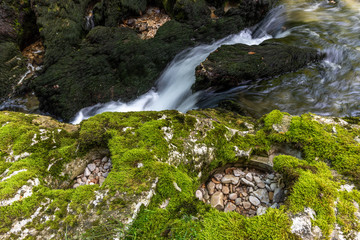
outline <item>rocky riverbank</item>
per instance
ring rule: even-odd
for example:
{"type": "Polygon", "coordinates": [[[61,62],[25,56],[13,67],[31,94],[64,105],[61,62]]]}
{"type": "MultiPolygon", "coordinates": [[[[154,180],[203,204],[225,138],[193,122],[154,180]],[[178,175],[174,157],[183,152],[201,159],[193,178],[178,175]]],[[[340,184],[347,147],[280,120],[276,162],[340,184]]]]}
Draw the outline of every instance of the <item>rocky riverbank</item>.
{"type": "Polygon", "coordinates": [[[85,121],[80,125],[71,125],[58,122],[48,117],[10,112],[0,112],[0,239],[47,238],[62,239],[66,237],[78,239],[103,237],[132,239],[173,238],[212,239],[218,238],[239,239],[320,239],[325,238],[340,239],[344,238],[355,239],[358,235],[360,194],[358,190],[360,143],[360,120],[356,118],[333,118],[307,114],[295,117],[275,110],[259,119],[247,118],[228,111],[207,109],[184,114],[174,111],[119,113],[103,113],[85,121]],[[75,183],[81,174],[87,175],[111,158],[112,169],[101,185],[88,178],[89,185],[83,184],[73,189],[75,183]],[[215,191],[210,200],[227,192],[227,187],[229,191],[227,202],[217,203],[216,208],[198,199],[215,191]],[[244,215],[229,210],[238,207],[244,215]],[[272,206],[276,202],[281,203],[280,208],[265,207],[272,206]],[[275,189],[287,191],[286,198],[275,189]],[[274,189],[271,203],[271,191],[266,188],[274,189]]]}

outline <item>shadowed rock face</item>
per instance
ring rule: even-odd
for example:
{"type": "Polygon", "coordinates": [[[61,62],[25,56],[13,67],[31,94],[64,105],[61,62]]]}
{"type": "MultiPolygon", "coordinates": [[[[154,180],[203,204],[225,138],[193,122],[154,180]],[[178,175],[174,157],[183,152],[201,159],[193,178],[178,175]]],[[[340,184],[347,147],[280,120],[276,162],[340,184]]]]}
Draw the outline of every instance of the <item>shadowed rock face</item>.
{"type": "Polygon", "coordinates": [[[196,81],[193,87],[194,91],[210,89],[220,91],[235,87],[246,82],[272,77],[289,72],[295,71],[311,63],[321,59],[325,56],[318,53],[316,49],[306,48],[301,48],[278,43],[273,43],[268,41],[256,46],[248,46],[243,44],[239,44],[221,47],[214,52],[202,63],[196,69],[196,81]]]}

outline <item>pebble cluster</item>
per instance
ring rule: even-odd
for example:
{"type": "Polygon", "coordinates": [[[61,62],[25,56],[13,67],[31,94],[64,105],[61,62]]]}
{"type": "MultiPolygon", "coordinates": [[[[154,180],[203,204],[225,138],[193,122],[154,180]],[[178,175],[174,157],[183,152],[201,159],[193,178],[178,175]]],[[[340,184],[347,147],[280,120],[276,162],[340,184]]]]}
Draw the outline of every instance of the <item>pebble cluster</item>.
{"type": "Polygon", "coordinates": [[[287,191],[283,182],[282,177],[279,173],[262,173],[254,169],[228,168],[223,172],[219,172],[213,175],[207,183],[202,185],[196,192],[196,197],[200,200],[211,205],[212,207],[225,212],[235,211],[245,216],[250,217],[257,215],[263,215],[268,207],[277,208],[286,200],[287,191]]]}
{"type": "Polygon", "coordinates": [[[82,185],[92,185],[97,184],[102,185],[112,168],[112,163],[110,158],[106,157],[103,158],[94,160],[93,163],[88,164],[86,168],[85,169],[84,173],[78,176],[77,177],[73,186],[73,188],[76,188],[82,185]]]}
{"type": "Polygon", "coordinates": [[[151,7],[147,9],[146,13],[141,16],[138,18],[131,18],[123,21],[125,22],[119,26],[124,27],[135,29],[140,33],[141,40],[142,39],[148,39],[153,38],[156,34],[157,31],[162,25],[171,20],[170,17],[163,12],[158,8],[154,7],[151,7]]]}

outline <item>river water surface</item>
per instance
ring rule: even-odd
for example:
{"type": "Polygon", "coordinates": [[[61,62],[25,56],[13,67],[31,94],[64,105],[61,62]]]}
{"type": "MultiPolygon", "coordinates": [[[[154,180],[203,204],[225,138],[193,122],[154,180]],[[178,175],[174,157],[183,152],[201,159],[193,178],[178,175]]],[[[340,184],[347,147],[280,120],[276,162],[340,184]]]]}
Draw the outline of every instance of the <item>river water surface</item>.
{"type": "Polygon", "coordinates": [[[221,100],[228,99],[234,100],[247,112],[255,116],[259,116],[269,112],[274,109],[278,109],[294,114],[301,114],[307,112],[311,112],[323,115],[346,116],[360,116],[360,3],[353,0],[347,0],[337,3],[325,1],[309,2],[290,0],[282,5],[272,10],[268,15],[259,25],[218,41],[210,45],[201,45],[183,52],[176,56],[164,71],[153,89],[132,102],[126,103],[120,101],[100,104],[82,109],[74,118],[73,123],[78,123],[85,119],[102,112],[110,111],[123,112],[132,111],[176,109],[183,112],[194,108],[215,107],[221,100]],[[295,72],[286,74],[277,78],[260,80],[247,85],[243,85],[222,93],[206,93],[202,92],[192,93],[190,89],[195,80],[195,67],[205,60],[207,56],[221,45],[241,43],[251,45],[258,44],[270,38],[275,38],[279,41],[292,45],[317,48],[318,50],[326,53],[327,57],[321,62],[295,72]]]}

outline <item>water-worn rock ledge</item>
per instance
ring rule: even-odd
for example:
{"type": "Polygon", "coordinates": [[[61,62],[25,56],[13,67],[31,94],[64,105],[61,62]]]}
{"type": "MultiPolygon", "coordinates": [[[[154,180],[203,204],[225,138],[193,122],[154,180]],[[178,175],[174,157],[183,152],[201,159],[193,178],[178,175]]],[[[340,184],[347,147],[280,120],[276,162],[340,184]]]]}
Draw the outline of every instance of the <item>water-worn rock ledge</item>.
{"type": "Polygon", "coordinates": [[[221,91],[236,87],[242,84],[261,79],[269,78],[297,70],[311,63],[321,60],[326,55],[319,53],[316,49],[308,48],[301,48],[280,43],[272,42],[274,40],[269,40],[257,46],[250,46],[242,44],[238,44],[229,46],[222,46],[208,56],[209,57],[196,68],[196,81],[193,87],[194,91],[204,90],[221,91]]]}
{"type": "Polygon", "coordinates": [[[182,238],[203,239],[295,239],[299,236],[304,239],[316,239],[333,236],[337,239],[359,237],[359,214],[360,191],[352,183],[359,184],[360,172],[360,118],[339,119],[308,114],[296,116],[274,111],[257,120],[220,110],[201,110],[182,114],[175,111],[120,113],[104,113],[85,121],[79,126],[60,123],[48,117],[10,112],[0,112],[0,239],[22,239],[26,238],[59,239],[70,237],[74,239],[116,237],[130,239],[136,237],[142,239],[182,238]],[[281,174],[287,184],[288,194],[287,199],[279,209],[268,208],[264,215],[248,218],[234,212],[221,212],[198,200],[194,194],[200,185],[219,168],[230,166],[244,166],[250,159],[260,166],[267,166],[281,174]],[[112,168],[102,185],[84,185],[72,189],[73,180],[87,168],[89,162],[111,156],[112,168]]]}

